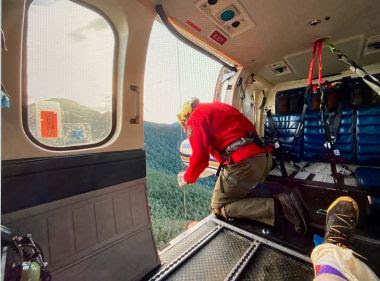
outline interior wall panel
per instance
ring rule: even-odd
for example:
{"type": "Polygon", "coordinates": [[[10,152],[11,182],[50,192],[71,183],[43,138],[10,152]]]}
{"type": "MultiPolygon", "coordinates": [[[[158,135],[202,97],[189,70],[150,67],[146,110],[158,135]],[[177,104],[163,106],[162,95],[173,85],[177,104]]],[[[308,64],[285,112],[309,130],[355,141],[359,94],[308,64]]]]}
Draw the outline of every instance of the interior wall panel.
{"type": "MultiPolygon", "coordinates": [[[[127,276],[133,277],[135,273],[144,271],[144,266],[151,268],[153,263],[158,265],[159,261],[155,247],[150,222],[147,201],[147,195],[145,178],[120,184],[68,198],[7,214],[2,217],[2,223],[12,228],[16,233],[23,234],[32,233],[36,242],[40,244],[48,260],[50,273],[57,274],[57,280],[65,280],[60,278],[71,276],[72,267],[76,270],[81,269],[86,272],[94,266],[88,260],[98,263],[103,260],[104,264],[109,262],[106,257],[110,258],[113,262],[109,265],[97,269],[99,274],[88,272],[94,279],[89,279],[80,273],[76,278],[67,280],[110,280],[102,278],[112,273],[118,275],[118,271],[122,266],[129,267],[127,276]],[[108,250],[110,247],[118,250],[114,253],[108,250]],[[135,248],[132,252],[130,247],[135,248]],[[123,247],[125,251],[121,251],[123,247]]],[[[133,280],[131,279],[118,279],[121,275],[117,277],[113,276],[112,280],[133,280]]]]}

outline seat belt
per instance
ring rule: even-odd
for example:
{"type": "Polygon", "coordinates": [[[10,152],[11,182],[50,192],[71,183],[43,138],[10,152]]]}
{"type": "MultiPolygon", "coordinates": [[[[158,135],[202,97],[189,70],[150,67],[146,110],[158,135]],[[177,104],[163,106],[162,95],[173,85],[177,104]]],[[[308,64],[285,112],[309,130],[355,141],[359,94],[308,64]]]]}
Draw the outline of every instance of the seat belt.
{"type": "Polygon", "coordinates": [[[270,126],[273,133],[273,137],[274,149],[276,150],[280,163],[280,167],[281,173],[283,177],[288,177],[284,161],[284,159],[281,146],[278,138],[277,131],[273,117],[269,108],[266,112],[268,121],[270,126]]]}
{"type": "Polygon", "coordinates": [[[343,106],[342,102],[339,102],[339,104],[337,110],[335,114],[331,116],[330,114],[329,118],[330,134],[333,141],[335,142],[338,136],[343,112],[343,106]]]}
{"type": "MultiPolygon", "coordinates": [[[[328,156],[331,169],[331,174],[334,180],[335,186],[336,184],[337,189],[341,189],[344,184],[344,180],[343,175],[337,172],[336,163],[336,156],[334,152],[334,144],[336,139],[331,137],[330,126],[328,120],[327,100],[326,95],[326,91],[324,88],[322,76],[322,51],[323,39],[314,42],[313,55],[315,49],[317,49],[318,61],[318,83],[319,89],[321,93],[321,102],[320,107],[321,115],[321,119],[324,125],[325,143],[324,145],[327,151],[328,156]]],[[[312,78],[313,70],[311,67],[309,74],[309,82],[312,78]]],[[[312,62],[310,67],[314,66],[314,62],[312,62]]]]}

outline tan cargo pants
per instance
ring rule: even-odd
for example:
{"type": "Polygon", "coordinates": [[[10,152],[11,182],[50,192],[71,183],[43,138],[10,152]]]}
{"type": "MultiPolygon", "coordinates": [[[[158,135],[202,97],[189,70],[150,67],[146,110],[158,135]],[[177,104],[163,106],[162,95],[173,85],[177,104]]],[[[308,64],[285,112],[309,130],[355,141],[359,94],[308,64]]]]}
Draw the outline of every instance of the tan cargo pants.
{"type": "Polygon", "coordinates": [[[228,165],[223,168],[216,182],[211,201],[211,209],[213,213],[226,217],[237,218],[246,218],[252,220],[261,222],[270,225],[274,226],[274,202],[273,198],[263,198],[247,197],[257,184],[265,179],[271,169],[272,163],[272,155],[260,154],[235,164],[228,165]]]}

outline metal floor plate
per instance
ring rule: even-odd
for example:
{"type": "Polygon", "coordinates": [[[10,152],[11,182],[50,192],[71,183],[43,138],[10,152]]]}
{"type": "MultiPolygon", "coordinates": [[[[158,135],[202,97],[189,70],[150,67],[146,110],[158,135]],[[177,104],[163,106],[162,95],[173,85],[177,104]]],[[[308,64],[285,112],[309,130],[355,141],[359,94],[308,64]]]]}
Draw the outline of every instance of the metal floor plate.
{"type": "Polygon", "coordinates": [[[206,222],[200,227],[194,231],[193,231],[183,238],[173,244],[173,246],[169,246],[168,248],[163,250],[160,254],[160,258],[163,265],[167,264],[169,263],[180,255],[192,245],[195,243],[207,233],[215,227],[215,224],[211,222],[206,222]]]}
{"type": "Polygon", "coordinates": [[[228,230],[224,230],[219,234],[188,261],[170,276],[167,280],[192,280],[196,281],[203,280],[224,280],[244,253],[248,248],[252,242],[228,230]]]}
{"type": "Polygon", "coordinates": [[[295,251],[237,227],[209,216],[204,220],[193,230],[187,232],[182,236],[173,241],[171,246],[164,250],[160,255],[163,265],[150,280],[187,280],[192,281],[205,280],[225,280],[227,276],[229,280],[245,280],[272,281],[290,280],[294,281],[301,280],[313,280],[314,275],[312,267],[310,263],[310,258],[295,251]],[[188,255],[189,251],[195,247],[199,247],[188,255]],[[201,241],[205,241],[200,247],[195,245],[200,245],[201,241]],[[211,238],[208,236],[214,232],[211,238]],[[206,242],[206,237],[209,237],[206,242]]]}
{"type": "Polygon", "coordinates": [[[313,280],[314,276],[313,270],[311,267],[304,264],[277,252],[265,246],[260,247],[255,255],[247,266],[240,279],[238,280],[244,281],[248,281],[252,280],[257,281],[286,281],[290,280],[295,281],[304,281],[313,280]]]}

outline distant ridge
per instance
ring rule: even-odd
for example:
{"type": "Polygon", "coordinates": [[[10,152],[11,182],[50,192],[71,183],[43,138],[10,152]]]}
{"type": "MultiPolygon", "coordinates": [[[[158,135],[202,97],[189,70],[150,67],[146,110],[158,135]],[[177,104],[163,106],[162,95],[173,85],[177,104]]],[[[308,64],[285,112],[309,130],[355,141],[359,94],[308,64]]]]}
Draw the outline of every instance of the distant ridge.
{"type": "MultiPolygon", "coordinates": [[[[180,159],[179,149],[181,141],[181,130],[178,123],[168,124],[162,124],[146,121],[145,120],[144,125],[145,136],[144,136],[146,155],[147,153],[147,166],[154,169],[168,174],[177,175],[178,172],[182,170],[182,165],[180,159]]],[[[214,176],[202,179],[198,179],[198,183],[201,185],[205,185],[211,188],[213,187],[216,179],[214,176]]],[[[187,139],[186,135],[183,131],[182,138],[187,139]]]]}

